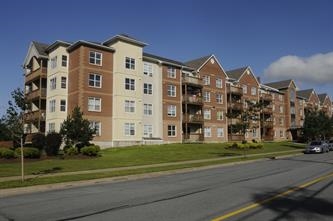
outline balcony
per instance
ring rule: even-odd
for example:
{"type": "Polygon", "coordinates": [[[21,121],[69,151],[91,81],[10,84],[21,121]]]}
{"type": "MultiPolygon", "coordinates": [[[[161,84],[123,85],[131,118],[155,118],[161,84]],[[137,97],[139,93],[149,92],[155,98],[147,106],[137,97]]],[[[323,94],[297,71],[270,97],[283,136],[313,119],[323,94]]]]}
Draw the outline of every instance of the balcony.
{"type": "Polygon", "coordinates": [[[189,134],[184,134],[183,137],[184,142],[199,142],[204,141],[204,135],[201,133],[187,133],[189,134]]]}
{"type": "Polygon", "coordinates": [[[270,94],[261,94],[260,96],[261,100],[268,101],[272,101],[272,95],[270,94]]]}
{"type": "Polygon", "coordinates": [[[38,89],[30,92],[25,95],[27,100],[35,100],[40,98],[41,99],[46,99],[46,88],[40,88],[42,89],[38,89]]]}
{"type": "Polygon", "coordinates": [[[186,95],[188,96],[183,95],[182,99],[184,103],[188,103],[193,104],[202,105],[203,103],[203,101],[202,96],[192,95],[186,95]]]}
{"type": "Polygon", "coordinates": [[[229,86],[227,88],[227,93],[230,94],[230,93],[233,94],[242,95],[243,93],[243,89],[241,87],[229,86]]]}
{"type": "Polygon", "coordinates": [[[191,123],[195,123],[202,124],[204,120],[203,121],[203,116],[199,114],[183,114],[183,122],[191,123]]]}
{"type": "Polygon", "coordinates": [[[264,114],[272,114],[273,113],[273,109],[272,106],[267,106],[263,108],[262,111],[264,114]]]}
{"type": "Polygon", "coordinates": [[[202,88],[203,82],[202,84],[202,79],[200,78],[193,77],[187,76],[183,76],[182,78],[182,82],[185,84],[189,84],[201,86],[202,88]]]}
{"type": "Polygon", "coordinates": [[[48,77],[47,76],[47,68],[43,67],[44,68],[41,68],[26,75],[25,78],[25,82],[27,83],[32,81],[41,77],[44,78],[48,77]]]}
{"type": "Polygon", "coordinates": [[[238,110],[243,110],[243,103],[237,102],[233,103],[228,103],[228,107],[229,109],[238,110]]]}
{"type": "Polygon", "coordinates": [[[274,124],[273,126],[273,121],[264,121],[263,123],[263,127],[268,128],[273,128],[274,124]]]}
{"type": "Polygon", "coordinates": [[[43,110],[36,110],[38,111],[33,111],[26,113],[25,114],[25,121],[27,122],[31,122],[39,120],[44,121],[45,121],[45,112],[47,111],[43,110]]]}

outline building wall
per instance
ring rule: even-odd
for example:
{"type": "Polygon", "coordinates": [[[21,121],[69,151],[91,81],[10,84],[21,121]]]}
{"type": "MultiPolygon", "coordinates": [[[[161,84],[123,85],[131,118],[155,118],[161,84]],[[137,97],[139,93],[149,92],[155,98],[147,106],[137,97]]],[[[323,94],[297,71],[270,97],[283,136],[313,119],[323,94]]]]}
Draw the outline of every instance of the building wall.
{"type": "Polygon", "coordinates": [[[141,47],[120,41],[118,41],[111,45],[116,51],[114,54],[114,65],[113,84],[111,84],[113,88],[113,94],[112,98],[113,102],[113,116],[112,120],[113,128],[113,139],[114,145],[127,145],[128,143],[138,143],[142,141],[143,131],[143,85],[143,65],[142,56],[143,52],[141,47]],[[135,112],[131,113],[125,112],[125,100],[134,101],[135,103],[135,112]],[[135,90],[125,90],[125,78],[134,79],[135,81],[135,90]],[[135,70],[125,68],[125,58],[127,57],[135,59],[135,70]],[[125,124],[135,124],[135,135],[125,135],[125,124]]]}
{"type": "Polygon", "coordinates": [[[93,140],[93,142],[102,146],[111,146],[112,142],[112,109],[113,105],[112,98],[113,89],[111,85],[113,84],[113,53],[108,51],[92,48],[85,46],[80,46],[69,54],[69,62],[70,64],[68,78],[68,113],[70,115],[75,106],[79,106],[83,112],[85,118],[92,122],[96,122],[100,123],[101,133],[96,135],[93,140]],[[101,111],[88,111],[88,99],[91,97],[97,98],[101,99],[101,111]],[[102,66],[94,65],[89,63],[89,55],[90,51],[102,53],[102,66]],[[98,74],[101,78],[101,88],[97,88],[89,86],[89,74],[98,74]]]}
{"type": "MultiPolygon", "coordinates": [[[[152,85],[152,94],[143,94],[142,104],[152,104],[152,115],[147,115],[143,114],[142,127],[145,125],[152,125],[152,134],[151,138],[156,139],[163,140],[163,122],[162,118],[163,116],[162,93],[162,67],[155,63],[146,61],[144,62],[152,66],[152,74],[151,76],[143,74],[142,86],[144,83],[152,85]]],[[[143,133],[143,137],[147,139],[151,136],[149,134],[147,138],[143,133]]]]}
{"type": "Polygon", "coordinates": [[[284,93],[282,93],[272,92],[273,96],[273,115],[274,135],[274,140],[278,140],[276,141],[282,140],[286,140],[288,136],[287,131],[288,128],[287,127],[285,117],[286,119],[285,110],[285,98],[284,93]]]}
{"type": "Polygon", "coordinates": [[[171,66],[175,69],[176,73],[175,78],[168,78],[168,69],[169,65],[162,65],[162,97],[163,119],[163,140],[168,143],[173,142],[182,142],[182,103],[181,99],[182,95],[181,78],[181,72],[179,67],[171,66]],[[168,116],[168,105],[172,105],[176,106],[176,116],[168,116]],[[176,89],[176,94],[174,97],[168,95],[168,85],[173,85],[176,89]],[[175,126],[176,131],[174,136],[168,136],[168,126],[175,126]]]}
{"type": "Polygon", "coordinates": [[[203,109],[204,113],[206,109],[211,111],[211,119],[204,119],[204,128],[211,128],[211,136],[205,136],[204,139],[205,142],[220,142],[227,141],[228,137],[227,126],[227,119],[226,115],[227,111],[226,85],[226,75],[222,68],[219,66],[218,62],[214,56],[209,61],[208,60],[200,70],[199,74],[203,79],[205,75],[210,77],[210,85],[203,85],[203,94],[208,91],[210,94],[210,102],[204,102],[203,109]],[[218,137],[217,132],[218,128],[223,128],[224,136],[222,137],[218,137]],[[216,80],[221,78],[222,82],[222,88],[216,87],[216,80]],[[222,103],[217,103],[216,98],[217,93],[222,95],[222,103]],[[217,114],[220,110],[223,112],[223,119],[218,121],[217,114]]]}
{"type": "Polygon", "coordinates": [[[46,110],[46,133],[53,131],[59,132],[62,122],[66,119],[67,115],[68,99],[67,101],[68,90],[67,92],[68,86],[68,60],[69,62],[68,53],[65,47],[61,46],[49,53],[50,59],[48,63],[47,74],[47,87],[46,110]],[[55,111],[51,113],[50,106],[50,102],[55,99],[55,111]],[[57,57],[56,62],[56,67],[54,68],[51,67],[51,62],[50,60],[55,57],[57,57]],[[67,56],[67,60],[66,67],[62,65],[62,55],[67,56]],[[66,77],[66,87],[64,88],[61,87],[61,79],[66,77]],[[65,101],[65,106],[66,104],[65,110],[61,110],[60,107],[61,100],[65,101]],[[51,88],[51,80],[55,80],[56,84],[54,89],[51,88]],[[52,123],[54,128],[50,128],[52,123]]]}

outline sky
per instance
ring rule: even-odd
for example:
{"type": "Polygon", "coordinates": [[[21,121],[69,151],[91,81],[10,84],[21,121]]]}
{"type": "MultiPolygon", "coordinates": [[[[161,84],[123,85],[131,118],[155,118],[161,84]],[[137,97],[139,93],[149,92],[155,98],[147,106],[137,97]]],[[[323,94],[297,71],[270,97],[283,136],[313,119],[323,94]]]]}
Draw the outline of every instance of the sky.
{"type": "Polygon", "coordinates": [[[73,41],[86,40],[101,42],[117,34],[127,34],[149,44],[143,51],[179,61],[187,61],[211,54],[215,54],[225,71],[246,66],[250,66],[256,76],[261,78],[262,83],[290,79],[294,79],[298,88],[303,89],[314,88],[318,94],[327,92],[333,99],[333,1],[329,0],[218,0],[136,0],[119,1],[105,0],[83,1],[73,0],[44,1],[36,0],[2,0],[0,10],[0,25],[1,29],[0,40],[0,60],[2,80],[0,82],[0,114],[5,112],[11,91],[18,87],[23,88],[24,82],[22,65],[31,41],[37,41],[51,44],[57,40],[73,41]]]}

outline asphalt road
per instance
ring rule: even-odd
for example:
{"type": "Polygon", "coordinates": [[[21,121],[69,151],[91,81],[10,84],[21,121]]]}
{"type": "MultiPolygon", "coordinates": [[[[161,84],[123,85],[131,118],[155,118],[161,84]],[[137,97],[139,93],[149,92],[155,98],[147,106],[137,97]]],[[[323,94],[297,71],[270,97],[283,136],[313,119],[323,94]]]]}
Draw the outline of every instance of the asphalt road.
{"type": "Polygon", "coordinates": [[[187,221],[208,220],[333,220],[333,156],[333,151],[327,154],[309,155],[303,155],[295,157],[257,162],[232,166],[226,166],[213,169],[125,182],[97,184],[96,185],[15,196],[0,199],[0,221],[5,220],[110,220],[128,221],[173,220],[187,221]]]}

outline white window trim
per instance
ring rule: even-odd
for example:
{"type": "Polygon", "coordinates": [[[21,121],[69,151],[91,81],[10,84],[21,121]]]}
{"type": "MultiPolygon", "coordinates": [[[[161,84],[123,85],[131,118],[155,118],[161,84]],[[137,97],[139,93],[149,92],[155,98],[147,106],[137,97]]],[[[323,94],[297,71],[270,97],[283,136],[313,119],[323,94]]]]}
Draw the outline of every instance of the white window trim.
{"type": "Polygon", "coordinates": [[[102,76],[101,74],[93,73],[89,73],[88,78],[88,86],[91,88],[102,88],[102,76]],[[97,81],[96,82],[96,78],[95,80],[96,76],[99,76],[100,78],[100,86],[95,86],[97,81]],[[94,76],[94,80],[92,82],[94,83],[93,87],[92,85],[90,85],[91,80],[90,82],[90,76],[92,75],[94,76]]]}
{"type": "Polygon", "coordinates": [[[168,125],[167,132],[168,137],[176,137],[177,135],[177,126],[175,125],[168,125]],[[174,135],[169,135],[169,126],[173,126],[174,128],[174,135]]]}
{"type": "Polygon", "coordinates": [[[104,55],[100,52],[94,51],[89,51],[89,59],[88,57],[89,61],[89,64],[98,66],[102,66],[103,56],[104,55]],[[95,55],[94,59],[94,63],[91,63],[90,61],[90,57],[91,59],[90,53],[94,53],[95,55]],[[97,60],[96,55],[99,54],[101,55],[100,62],[100,64],[97,64],[96,62],[97,60]]]}
{"type": "Polygon", "coordinates": [[[101,112],[102,108],[102,99],[98,97],[88,97],[88,111],[91,112],[101,112]],[[89,109],[89,100],[92,99],[94,100],[94,109],[92,110],[89,109]],[[96,110],[96,100],[100,100],[99,110],[96,110]]]}

